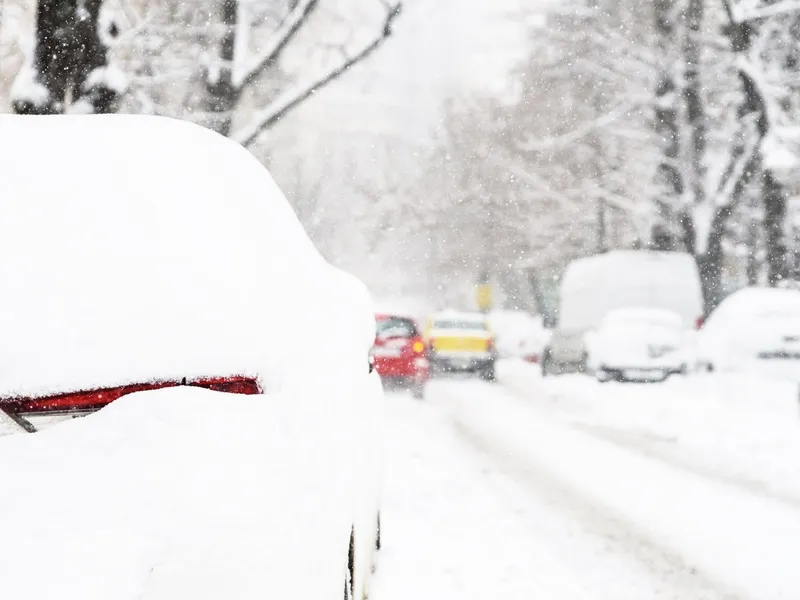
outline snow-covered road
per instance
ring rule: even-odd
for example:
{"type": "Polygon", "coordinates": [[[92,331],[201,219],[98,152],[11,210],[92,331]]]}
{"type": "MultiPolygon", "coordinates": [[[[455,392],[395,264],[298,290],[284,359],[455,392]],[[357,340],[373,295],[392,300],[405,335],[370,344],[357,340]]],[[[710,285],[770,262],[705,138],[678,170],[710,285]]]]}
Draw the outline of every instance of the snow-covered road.
{"type": "Polygon", "coordinates": [[[604,600],[659,598],[690,599],[800,599],[800,571],[793,564],[800,551],[800,476],[795,473],[800,456],[800,423],[795,386],[755,380],[686,379],[655,386],[600,386],[586,378],[566,377],[543,382],[529,365],[505,364],[498,386],[467,380],[434,381],[423,404],[399,393],[387,397],[389,463],[384,508],[385,543],[373,591],[373,600],[401,598],[594,598],[604,600]]]}

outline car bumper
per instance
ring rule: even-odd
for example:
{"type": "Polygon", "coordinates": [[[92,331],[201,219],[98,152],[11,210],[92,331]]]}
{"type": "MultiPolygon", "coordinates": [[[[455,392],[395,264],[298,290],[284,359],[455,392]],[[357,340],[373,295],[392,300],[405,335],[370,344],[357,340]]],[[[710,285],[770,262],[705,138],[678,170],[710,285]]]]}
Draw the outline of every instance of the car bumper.
{"type": "Polygon", "coordinates": [[[661,366],[634,367],[626,366],[603,366],[597,369],[609,375],[618,378],[622,378],[634,381],[655,381],[662,380],[671,375],[685,372],[686,368],[684,365],[663,365],[661,366]]]}
{"type": "Polygon", "coordinates": [[[394,358],[375,358],[375,368],[381,378],[388,379],[425,379],[429,378],[430,362],[425,356],[417,356],[419,357],[398,359],[394,358]]]}
{"type": "Polygon", "coordinates": [[[431,357],[431,364],[436,368],[451,371],[475,371],[485,369],[493,366],[496,358],[492,355],[467,356],[447,355],[436,355],[431,357]]]}

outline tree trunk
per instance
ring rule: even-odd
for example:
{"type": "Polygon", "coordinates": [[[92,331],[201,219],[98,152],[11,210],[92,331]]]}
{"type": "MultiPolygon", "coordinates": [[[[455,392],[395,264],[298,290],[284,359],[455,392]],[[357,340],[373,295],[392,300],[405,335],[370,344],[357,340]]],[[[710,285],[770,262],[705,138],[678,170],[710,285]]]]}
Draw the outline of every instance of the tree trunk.
{"type": "Polygon", "coordinates": [[[221,0],[221,19],[224,26],[224,32],[220,45],[217,63],[209,66],[209,70],[206,77],[206,93],[207,103],[206,110],[213,115],[209,123],[210,128],[227,137],[231,131],[234,110],[239,101],[240,91],[234,84],[233,77],[234,54],[235,50],[238,13],[238,0],[221,0]]]}
{"type": "Polygon", "coordinates": [[[759,240],[759,223],[755,217],[751,216],[748,224],[747,237],[747,245],[748,251],[746,269],[747,282],[749,286],[754,286],[758,284],[760,271],[758,258],[759,240]]]}
{"type": "MultiPolygon", "coordinates": [[[[738,73],[744,99],[736,111],[740,127],[729,162],[723,175],[718,195],[731,194],[728,198],[722,197],[718,199],[721,206],[717,208],[709,229],[706,252],[697,258],[704,287],[706,308],[707,313],[714,309],[722,299],[722,271],[724,256],[722,245],[726,224],[750,183],[760,173],[762,164],[760,146],[768,130],[768,123],[764,99],[755,81],[744,68],[740,66],[738,73]]],[[[753,33],[752,25],[746,22],[732,24],[724,29],[736,54],[743,54],[749,51],[753,33]]]]}
{"type": "Polygon", "coordinates": [[[108,67],[108,49],[102,41],[98,25],[99,14],[103,0],[78,0],[73,38],[75,42],[73,74],[74,94],[75,101],[85,101],[90,105],[93,113],[116,113],[118,97],[123,90],[116,88],[107,77],[91,81],[90,75],[108,67]]]}
{"type": "MultiPolygon", "coordinates": [[[[654,7],[656,30],[659,36],[659,48],[666,59],[660,73],[656,91],[656,99],[654,107],[654,126],[657,134],[661,139],[663,157],[657,171],[657,181],[663,192],[657,203],[660,208],[661,216],[665,223],[672,221],[675,209],[678,205],[684,189],[682,177],[678,167],[679,151],[680,147],[678,123],[677,88],[674,78],[674,62],[669,59],[675,46],[675,0],[655,0],[654,7]]],[[[669,240],[659,239],[658,245],[667,245],[671,250],[677,245],[671,235],[669,240]]],[[[668,230],[658,223],[660,235],[668,234],[668,230]]],[[[657,230],[653,230],[651,237],[655,237],[657,230]]]]}
{"type": "Polygon", "coordinates": [[[784,224],[786,213],[787,197],[782,185],[774,176],[770,169],[765,169],[763,173],[763,187],[764,219],[767,259],[767,280],[769,285],[775,287],[788,276],[787,253],[784,232],[784,224]]]}
{"type": "Polygon", "coordinates": [[[724,260],[723,241],[726,224],[732,212],[732,207],[728,205],[717,210],[712,220],[708,235],[707,246],[705,253],[696,256],[699,271],[704,294],[706,316],[722,301],[722,273],[724,260]]]}
{"type": "Polygon", "coordinates": [[[692,200],[695,205],[703,203],[706,198],[705,184],[706,174],[705,160],[706,134],[705,111],[703,105],[700,72],[701,49],[700,42],[704,13],[704,0],[689,0],[685,15],[686,33],[684,38],[683,53],[685,67],[683,92],[686,110],[686,115],[691,134],[691,142],[688,148],[690,172],[689,186],[692,193],[692,200]]]}
{"type": "Polygon", "coordinates": [[[96,70],[107,66],[107,49],[101,40],[98,28],[98,17],[103,0],[39,0],[37,5],[35,38],[36,42],[30,73],[25,70],[19,75],[30,77],[21,96],[12,100],[13,110],[20,114],[57,114],[65,111],[69,102],[84,101],[84,110],[91,112],[114,112],[120,90],[111,85],[108,77],[89,78],[96,70]],[[30,93],[31,86],[40,86],[47,91],[46,98],[30,93]]]}

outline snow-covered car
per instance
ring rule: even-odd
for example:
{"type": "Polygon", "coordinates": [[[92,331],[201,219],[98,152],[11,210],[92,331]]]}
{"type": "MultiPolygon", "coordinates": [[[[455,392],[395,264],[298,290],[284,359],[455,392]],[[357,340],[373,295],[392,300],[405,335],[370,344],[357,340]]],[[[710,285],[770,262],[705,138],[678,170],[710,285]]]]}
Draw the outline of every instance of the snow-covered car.
{"type": "Polygon", "coordinates": [[[688,326],[699,327],[703,314],[703,299],[701,282],[695,259],[689,254],[681,252],[661,252],[646,250],[615,250],[609,252],[577,259],[569,264],[560,285],[559,294],[558,321],[542,357],[542,371],[544,375],[571,370],[585,371],[587,366],[587,350],[584,344],[586,333],[599,326],[605,316],[612,310],[637,307],[667,310],[677,313],[688,326]]]}
{"type": "Polygon", "coordinates": [[[506,310],[498,309],[490,312],[487,316],[489,325],[494,336],[499,358],[521,358],[529,362],[538,362],[546,342],[546,335],[542,322],[541,316],[518,310],[506,310]]]}
{"type": "Polygon", "coordinates": [[[671,311],[645,308],[615,309],[606,315],[597,329],[588,333],[585,342],[588,354],[588,367],[600,382],[612,380],[622,381],[631,380],[663,380],[672,374],[687,373],[686,350],[687,334],[686,327],[679,315],[671,311]]]}
{"type": "Polygon", "coordinates": [[[361,598],[366,592],[379,536],[381,384],[368,362],[376,327],[368,291],[359,281],[323,261],[263,165],[241,146],[204,128],[171,119],[120,115],[33,117],[0,116],[0,355],[0,403],[19,418],[34,412],[92,411],[32,434],[20,433],[0,436],[0,513],[7,515],[0,536],[0,598],[20,600],[138,598],[142,599],[361,598]]]}
{"type": "Polygon", "coordinates": [[[425,340],[428,346],[430,365],[433,373],[448,372],[467,372],[477,374],[486,381],[495,381],[495,365],[497,357],[493,336],[485,316],[481,313],[461,312],[453,310],[446,310],[433,315],[428,319],[425,329],[425,340]]]}
{"type": "Polygon", "coordinates": [[[800,380],[800,291],[795,289],[752,288],[741,289],[725,299],[710,315],[699,335],[698,344],[698,357],[701,368],[706,370],[735,371],[750,371],[800,380]]]}

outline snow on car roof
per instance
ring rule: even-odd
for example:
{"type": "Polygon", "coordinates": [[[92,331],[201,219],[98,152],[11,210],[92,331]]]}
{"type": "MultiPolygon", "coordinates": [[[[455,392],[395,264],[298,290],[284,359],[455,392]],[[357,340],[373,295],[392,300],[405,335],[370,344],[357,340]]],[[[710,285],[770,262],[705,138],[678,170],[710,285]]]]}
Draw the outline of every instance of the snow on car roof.
{"type": "Polygon", "coordinates": [[[680,315],[673,311],[665,309],[656,308],[634,307],[630,307],[611,310],[606,316],[605,320],[610,321],[623,321],[627,320],[672,322],[678,325],[682,322],[680,315]]]}
{"type": "Polygon", "coordinates": [[[725,311],[745,312],[750,313],[777,311],[795,312],[800,314],[800,290],[781,288],[749,287],[740,290],[727,297],[719,307],[725,307],[725,311]]]}
{"type": "Polygon", "coordinates": [[[0,205],[0,334],[0,396],[21,395],[31,396],[159,379],[242,374],[284,378],[292,359],[313,360],[312,352],[296,343],[298,326],[331,332],[333,327],[352,333],[338,348],[339,357],[345,343],[369,345],[375,332],[368,295],[362,285],[323,262],[279,189],[263,166],[240,145],[198,126],[165,118],[120,115],[32,117],[0,115],[0,161],[2,165],[0,205]]]}
{"type": "Polygon", "coordinates": [[[442,320],[459,321],[479,323],[483,324],[487,322],[486,316],[481,313],[451,310],[443,310],[432,315],[432,320],[442,320]]]}

